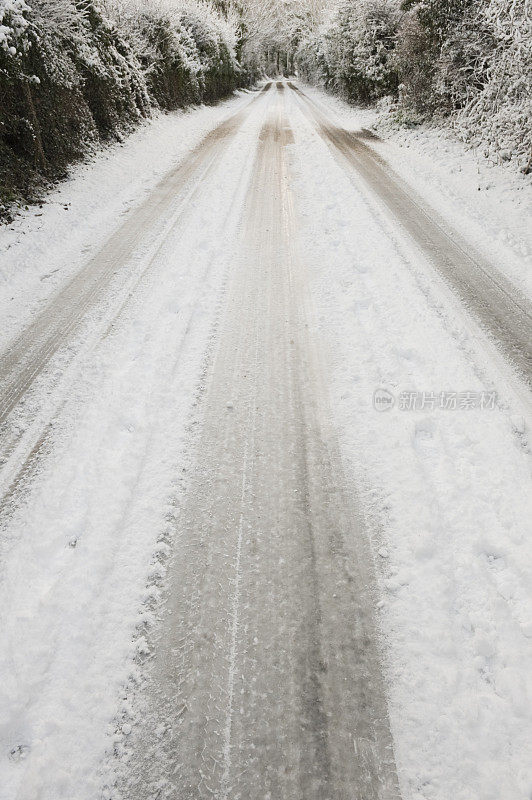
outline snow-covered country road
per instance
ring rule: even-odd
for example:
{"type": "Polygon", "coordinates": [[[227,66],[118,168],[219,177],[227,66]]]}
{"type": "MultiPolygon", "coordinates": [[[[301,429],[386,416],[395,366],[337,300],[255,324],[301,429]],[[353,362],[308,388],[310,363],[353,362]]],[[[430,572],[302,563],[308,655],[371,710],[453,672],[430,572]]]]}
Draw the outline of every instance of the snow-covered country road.
{"type": "Polygon", "coordinates": [[[529,800],[532,795],[532,563],[530,467],[531,299],[520,273],[524,251],[489,240],[479,247],[471,211],[463,202],[463,225],[456,225],[439,194],[433,208],[420,181],[405,168],[395,148],[360,126],[342,124],[324,94],[281,80],[216,107],[158,121],[59,190],[53,203],[2,232],[0,378],[0,800],[266,800],[529,800]]]}
{"type": "Polygon", "coordinates": [[[343,479],[331,438],[323,427],[328,418],[319,362],[311,333],[315,325],[306,300],[305,276],[294,246],[294,223],[284,149],[293,137],[278,93],[266,113],[245,207],[241,244],[231,279],[227,305],[208,382],[196,463],[178,533],[182,546],[171,573],[168,614],[158,635],[151,684],[155,698],[139,731],[138,760],[123,796],[139,798],[154,796],[164,779],[161,797],[225,797],[384,798],[397,798],[391,741],[378,656],[371,598],[373,587],[371,563],[358,514],[344,499],[343,479]],[[157,736],[161,722],[170,725],[165,734],[157,736]]]}

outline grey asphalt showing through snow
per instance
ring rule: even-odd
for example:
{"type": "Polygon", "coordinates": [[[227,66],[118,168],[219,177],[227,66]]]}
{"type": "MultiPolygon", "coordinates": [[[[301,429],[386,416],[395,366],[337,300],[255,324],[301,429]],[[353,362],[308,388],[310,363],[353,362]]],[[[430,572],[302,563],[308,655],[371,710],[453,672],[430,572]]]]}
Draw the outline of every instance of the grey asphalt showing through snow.
{"type": "Polygon", "coordinates": [[[306,800],[391,800],[399,796],[374,614],[375,578],[366,532],[356,504],[346,496],[342,468],[330,420],[303,265],[295,247],[295,225],[284,148],[292,140],[280,87],[271,94],[271,108],[262,130],[246,205],[243,237],[236,260],[217,348],[208,378],[196,465],[178,524],[180,546],[169,573],[165,615],[158,632],[143,706],[144,722],[135,733],[133,752],[121,795],[132,800],[155,796],[167,800],[298,798],[306,800]]]}

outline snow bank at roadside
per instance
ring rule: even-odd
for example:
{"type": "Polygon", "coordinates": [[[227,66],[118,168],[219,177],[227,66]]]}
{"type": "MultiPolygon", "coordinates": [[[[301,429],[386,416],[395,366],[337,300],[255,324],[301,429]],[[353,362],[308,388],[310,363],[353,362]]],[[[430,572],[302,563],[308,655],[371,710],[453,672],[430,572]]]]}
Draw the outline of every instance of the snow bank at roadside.
{"type": "Polygon", "coordinates": [[[340,125],[348,130],[358,130],[362,127],[373,129],[382,137],[382,141],[372,141],[371,145],[426,201],[458,230],[505,275],[526,296],[532,298],[532,224],[532,177],[516,173],[515,169],[493,164],[452,136],[451,132],[432,126],[424,126],[408,129],[391,125],[386,114],[379,114],[378,110],[357,108],[319,89],[306,85],[303,91],[335,115],[340,125]]]}

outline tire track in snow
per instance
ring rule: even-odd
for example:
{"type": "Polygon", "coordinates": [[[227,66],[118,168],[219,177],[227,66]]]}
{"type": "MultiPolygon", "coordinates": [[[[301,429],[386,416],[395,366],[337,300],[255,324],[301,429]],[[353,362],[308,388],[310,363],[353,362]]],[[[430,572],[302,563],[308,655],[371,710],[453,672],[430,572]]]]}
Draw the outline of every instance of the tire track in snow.
{"type": "Polygon", "coordinates": [[[118,792],[129,800],[142,800],[158,791],[159,800],[298,798],[309,800],[391,800],[399,797],[374,615],[375,580],[369,547],[359,512],[346,497],[338,449],[332,434],[304,272],[295,248],[296,231],[284,151],[293,138],[285,118],[282,92],[277,93],[271,114],[263,128],[248,197],[243,241],[235,243],[237,259],[204,402],[202,430],[186,503],[178,521],[178,545],[169,574],[165,612],[156,636],[146,692],[139,702],[143,719],[132,735],[132,757],[118,792]]]}
{"type": "Polygon", "coordinates": [[[232,115],[209,133],[177,167],[164,177],[140,206],[130,213],[121,227],[112,235],[104,246],[56,296],[21,335],[0,355],[0,378],[2,389],[0,396],[0,425],[5,422],[19,401],[56,350],[65,344],[88,310],[102,295],[115,273],[125,267],[147,234],[161,219],[165,220],[173,209],[180,208],[188,195],[191,181],[202,180],[225,149],[244,121],[252,105],[272,84],[268,84],[244,108],[232,115]]]}
{"type": "Polygon", "coordinates": [[[352,133],[331,123],[316,104],[291,82],[288,82],[302,109],[332,151],[357,172],[421,249],[446,282],[460,298],[462,302],[521,377],[531,388],[532,384],[532,309],[529,302],[490,264],[483,263],[482,259],[456,231],[450,231],[434,210],[427,208],[422,199],[362,140],[368,138],[367,132],[352,133]]]}
{"type": "Polygon", "coordinates": [[[5,653],[22,667],[6,709],[5,731],[20,717],[9,712],[17,704],[29,729],[50,717],[49,707],[68,709],[57,714],[64,721],[41,739],[33,739],[31,751],[19,770],[7,762],[21,798],[36,793],[54,799],[64,793],[71,797],[107,796],[98,785],[106,747],[114,747],[107,726],[122,693],[117,684],[128,672],[123,660],[134,635],[141,638],[153,597],[145,594],[154,590],[151,556],[159,547],[159,532],[167,530],[166,510],[180,497],[181,469],[190,462],[182,447],[186,430],[195,431],[197,419],[197,388],[204,375],[204,358],[212,344],[214,318],[222,303],[232,241],[236,236],[265,106],[261,102],[204,187],[186,221],[170,234],[146,285],[140,289],[112,336],[99,343],[94,358],[88,352],[79,373],[68,387],[69,397],[53,435],[53,457],[44,464],[22,508],[20,502],[7,534],[16,537],[7,559],[1,553],[0,562],[11,568],[11,576],[24,573],[31,588],[26,595],[25,583],[2,574],[6,619],[17,620],[19,605],[8,593],[10,583],[16,596],[27,597],[33,611],[26,622],[5,627],[5,653]],[[78,509],[84,518],[76,532],[75,549],[67,548],[78,509]],[[49,657],[45,664],[32,656],[41,641],[49,657]],[[55,766],[68,762],[69,776],[55,766]],[[94,696],[108,700],[94,706],[94,696]],[[49,509],[48,498],[58,506],[49,509]],[[57,569],[57,559],[66,569],[57,569]]]}
{"type": "MultiPolygon", "coordinates": [[[[243,108],[231,115],[199,142],[192,152],[169,173],[109,239],[103,247],[56,296],[21,335],[0,356],[0,437],[1,453],[0,486],[2,493],[0,500],[0,516],[11,506],[17,489],[30,473],[53,426],[53,419],[64,402],[46,412],[44,419],[33,433],[17,423],[11,425],[11,416],[35,382],[46,371],[56,352],[65,349],[77,332],[90,310],[103,300],[116,275],[126,270],[146,236],[161,227],[148,259],[142,258],[140,271],[132,265],[131,274],[125,274],[125,297],[107,325],[103,337],[109,334],[156,260],[168,236],[185,213],[190,202],[199,191],[249,114],[254,103],[272,88],[270,82],[243,108]]],[[[40,390],[53,388],[55,380],[53,375],[40,390]]],[[[97,335],[92,347],[100,341],[97,335]]]]}

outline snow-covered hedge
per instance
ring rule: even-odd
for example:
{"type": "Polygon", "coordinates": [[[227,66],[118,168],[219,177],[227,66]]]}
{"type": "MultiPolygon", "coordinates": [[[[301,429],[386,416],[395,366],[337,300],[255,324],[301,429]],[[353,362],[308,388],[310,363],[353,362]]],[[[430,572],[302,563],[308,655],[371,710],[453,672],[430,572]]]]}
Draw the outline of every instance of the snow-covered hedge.
{"type": "Polygon", "coordinates": [[[454,128],[460,137],[481,148],[487,154],[503,160],[512,160],[526,170],[531,155],[532,37],[532,5],[529,0],[339,0],[332,13],[300,43],[297,58],[299,70],[307,79],[321,83],[355,102],[366,103],[387,95],[394,101],[398,118],[414,121],[436,118],[454,128]]]}
{"type": "Polygon", "coordinates": [[[481,64],[478,90],[471,93],[455,120],[456,127],[462,137],[468,138],[485,149],[486,155],[498,155],[504,160],[514,160],[530,170],[532,155],[532,4],[527,0],[490,0],[479,8],[481,21],[490,38],[491,51],[485,63],[481,64]]]}
{"type": "Polygon", "coordinates": [[[244,76],[236,58],[237,38],[237,19],[217,13],[211,4],[200,0],[111,0],[110,7],[116,18],[128,33],[128,38],[142,67],[151,96],[163,107],[172,108],[190,102],[213,101],[240,83],[244,76]]]}
{"type": "Polygon", "coordinates": [[[0,47],[6,55],[12,58],[16,57],[18,52],[18,48],[23,48],[25,44],[24,34],[29,24],[29,22],[26,15],[30,12],[29,6],[22,0],[4,0],[0,4],[0,47]]]}
{"type": "Polygon", "coordinates": [[[237,25],[235,20],[218,12],[205,0],[43,0],[0,0],[0,205],[7,206],[13,200],[34,198],[44,183],[62,174],[71,161],[80,157],[89,145],[99,140],[119,137],[150,113],[154,106],[170,109],[192,102],[211,102],[228,93],[246,78],[236,59],[237,25]]]}
{"type": "Polygon", "coordinates": [[[389,60],[393,52],[399,16],[395,0],[349,0],[340,4],[329,25],[322,30],[321,35],[312,39],[310,43],[303,42],[298,59],[303,72],[312,74],[314,70],[328,87],[338,92],[353,102],[367,103],[396,90],[397,76],[389,60]]]}

